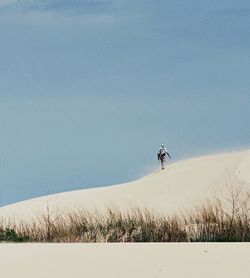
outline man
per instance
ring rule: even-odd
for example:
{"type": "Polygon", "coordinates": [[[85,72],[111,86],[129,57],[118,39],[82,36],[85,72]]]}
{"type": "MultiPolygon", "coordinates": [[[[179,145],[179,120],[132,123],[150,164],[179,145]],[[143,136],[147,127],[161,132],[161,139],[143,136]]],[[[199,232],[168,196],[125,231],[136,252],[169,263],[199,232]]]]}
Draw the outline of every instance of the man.
{"type": "Polygon", "coordinates": [[[159,149],[157,156],[159,161],[160,159],[161,163],[162,171],[164,168],[165,159],[166,155],[170,158],[168,159],[171,159],[170,155],[167,150],[162,143],[160,150],[159,149]]]}

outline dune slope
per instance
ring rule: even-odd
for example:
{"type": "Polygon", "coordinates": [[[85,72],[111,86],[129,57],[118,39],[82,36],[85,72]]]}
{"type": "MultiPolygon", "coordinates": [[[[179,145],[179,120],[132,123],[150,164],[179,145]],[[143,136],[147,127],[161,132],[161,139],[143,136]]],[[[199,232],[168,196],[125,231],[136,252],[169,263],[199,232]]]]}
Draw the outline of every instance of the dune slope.
{"type": "Polygon", "coordinates": [[[241,186],[250,189],[250,150],[240,152],[221,154],[202,157],[186,160],[171,164],[164,170],[160,170],[153,173],[136,181],[123,184],[90,189],[80,190],[62,193],[33,199],[6,206],[0,209],[0,215],[6,217],[18,219],[30,219],[48,211],[46,210],[63,212],[80,208],[84,208],[92,210],[97,209],[101,210],[114,205],[122,209],[134,207],[144,207],[167,213],[173,213],[183,209],[189,209],[194,205],[203,201],[214,194],[220,194],[225,190],[226,186],[241,186]]]}

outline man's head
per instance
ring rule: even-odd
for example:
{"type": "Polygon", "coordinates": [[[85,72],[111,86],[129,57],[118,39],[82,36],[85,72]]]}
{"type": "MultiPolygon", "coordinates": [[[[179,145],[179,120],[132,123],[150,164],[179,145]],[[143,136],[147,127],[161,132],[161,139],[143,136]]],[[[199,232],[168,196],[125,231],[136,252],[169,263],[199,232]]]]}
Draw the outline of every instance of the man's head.
{"type": "Polygon", "coordinates": [[[161,147],[164,148],[164,144],[161,144],[161,147]]]}

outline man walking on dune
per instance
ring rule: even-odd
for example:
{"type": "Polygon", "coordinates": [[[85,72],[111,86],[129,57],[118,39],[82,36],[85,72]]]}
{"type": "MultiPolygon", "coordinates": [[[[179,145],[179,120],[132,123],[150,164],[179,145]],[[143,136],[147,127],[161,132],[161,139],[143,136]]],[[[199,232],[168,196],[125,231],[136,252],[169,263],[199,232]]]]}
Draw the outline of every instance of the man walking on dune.
{"type": "Polygon", "coordinates": [[[159,148],[159,150],[157,156],[159,161],[160,159],[161,163],[162,171],[165,167],[164,165],[165,163],[166,154],[169,158],[170,159],[171,159],[170,155],[167,150],[162,143],[160,150],[159,148]]]}

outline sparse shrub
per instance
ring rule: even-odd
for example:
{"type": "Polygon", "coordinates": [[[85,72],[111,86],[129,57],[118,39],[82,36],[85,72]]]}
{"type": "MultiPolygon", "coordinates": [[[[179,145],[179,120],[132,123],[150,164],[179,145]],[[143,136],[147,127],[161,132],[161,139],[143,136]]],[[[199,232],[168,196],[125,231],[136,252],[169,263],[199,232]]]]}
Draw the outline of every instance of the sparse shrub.
{"type": "Polygon", "coordinates": [[[21,242],[28,241],[28,238],[16,232],[14,229],[10,228],[4,228],[6,229],[0,228],[0,242],[21,242]]]}

